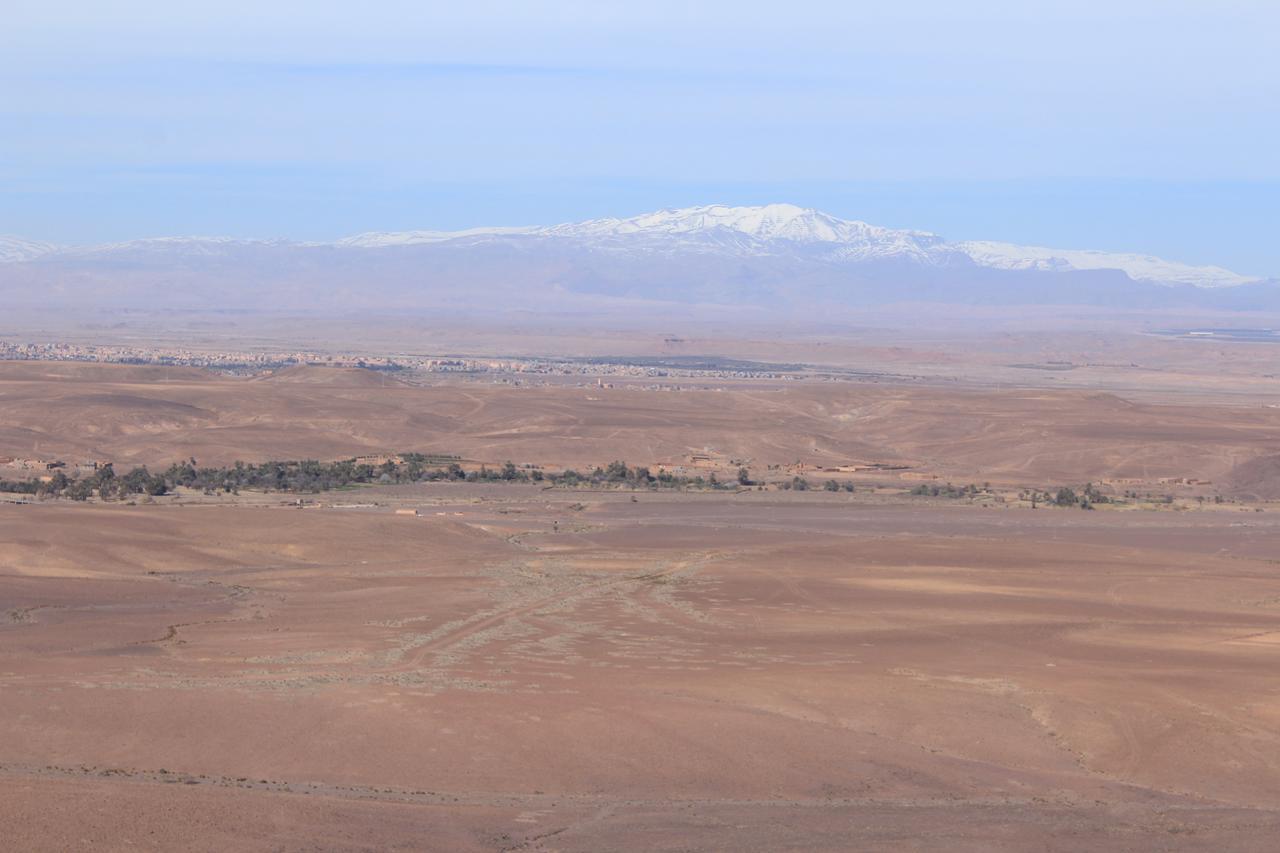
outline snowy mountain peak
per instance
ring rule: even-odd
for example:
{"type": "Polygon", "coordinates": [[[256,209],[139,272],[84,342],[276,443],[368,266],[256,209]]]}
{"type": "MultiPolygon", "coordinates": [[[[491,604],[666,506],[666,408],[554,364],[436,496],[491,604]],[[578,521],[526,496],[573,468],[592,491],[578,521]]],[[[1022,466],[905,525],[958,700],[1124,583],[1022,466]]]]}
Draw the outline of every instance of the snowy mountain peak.
{"type": "Polygon", "coordinates": [[[86,262],[105,259],[160,263],[170,259],[250,257],[273,252],[303,253],[323,249],[374,251],[397,247],[419,247],[418,252],[428,252],[438,243],[443,251],[485,253],[486,247],[533,252],[548,250],[563,258],[579,252],[608,257],[620,264],[681,255],[700,258],[763,259],[835,270],[861,265],[864,272],[874,267],[912,267],[937,271],[982,268],[1007,272],[1054,273],[1115,270],[1138,282],[1201,288],[1231,287],[1261,281],[1220,267],[1190,265],[1141,254],[1052,249],[987,241],[949,242],[930,232],[882,227],[791,204],[779,203],[756,206],[709,205],[656,211],[627,218],[604,218],[543,227],[482,227],[459,231],[418,231],[362,234],[326,244],[273,240],[185,237],[155,238],[98,246],[69,248],[0,236],[0,264],[39,260],[41,264],[75,259],[86,262]]]}
{"type": "Polygon", "coordinates": [[[860,263],[902,259],[932,267],[962,264],[1001,270],[1056,272],[1118,270],[1136,281],[1173,285],[1190,285],[1201,288],[1227,287],[1260,281],[1216,266],[1196,266],[1135,253],[1116,253],[1088,250],[1061,250],[984,241],[949,243],[931,232],[881,227],[859,221],[841,219],[815,209],[780,203],[760,206],[713,205],[665,210],[624,219],[608,218],[535,229],[528,233],[561,238],[620,240],[637,237],[674,243],[713,242],[717,234],[746,237],[747,245],[735,245],[734,250],[773,254],[786,253],[791,244],[802,244],[831,261],[860,263]]]}
{"type": "Polygon", "coordinates": [[[803,243],[844,243],[880,239],[893,235],[902,235],[927,241],[937,238],[924,232],[896,231],[861,222],[841,219],[814,209],[780,203],[760,206],[738,206],[714,205],[664,210],[624,219],[608,218],[560,225],[540,230],[545,235],[571,237],[646,235],[689,235],[721,229],[742,234],[758,240],[787,240],[803,243]]]}
{"type": "Polygon", "coordinates": [[[1089,270],[1120,270],[1135,280],[1155,283],[1189,285],[1203,288],[1226,287],[1252,283],[1259,280],[1216,266],[1198,266],[1169,261],[1154,256],[1131,253],[1115,253],[1092,250],[1063,250],[985,241],[970,241],[954,244],[977,264],[988,268],[1012,270],[1031,270],[1051,272],[1089,270]]]}
{"type": "Polygon", "coordinates": [[[444,231],[422,230],[402,232],[368,232],[339,240],[334,245],[350,248],[379,248],[427,244],[472,238],[480,239],[507,236],[535,234],[543,230],[537,227],[518,227],[480,227],[457,231],[444,231]]]}
{"type": "Polygon", "coordinates": [[[0,263],[28,261],[56,251],[58,247],[52,244],[10,236],[0,235],[0,263]]]}

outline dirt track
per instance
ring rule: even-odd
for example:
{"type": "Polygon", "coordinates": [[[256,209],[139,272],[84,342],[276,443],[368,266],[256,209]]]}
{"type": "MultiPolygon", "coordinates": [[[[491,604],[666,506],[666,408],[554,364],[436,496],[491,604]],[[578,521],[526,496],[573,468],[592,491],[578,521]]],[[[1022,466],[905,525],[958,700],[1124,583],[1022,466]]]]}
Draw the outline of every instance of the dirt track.
{"type": "Polygon", "coordinates": [[[5,623],[0,626],[0,807],[24,849],[139,846],[214,849],[939,849],[1266,849],[1280,829],[1280,694],[1272,679],[1280,630],[1275,564],[1280,524],[1258,513],[1127,513],[865,506],[840,496],[598,495],[587,498],[520,488],[498,489],[477,504],[474,491],[443,486],[375,490],[385,500],[422,506],[418,519],[372,510],[54,505],[0,508],[5,623]]]}

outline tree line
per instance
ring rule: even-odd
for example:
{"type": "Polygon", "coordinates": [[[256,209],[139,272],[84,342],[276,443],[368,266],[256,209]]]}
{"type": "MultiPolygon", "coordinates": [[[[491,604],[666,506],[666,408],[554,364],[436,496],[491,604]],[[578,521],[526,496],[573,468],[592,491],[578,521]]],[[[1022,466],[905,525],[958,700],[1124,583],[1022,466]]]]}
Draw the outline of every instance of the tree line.
{"type": "Polygon", "coordinates": [[[86,500],[94,495],[104,499],[165,495],[180,487],[209,493],[238,493],[241,489],[299,493],[315,493],[364,484],[400,484],[438,481],[484,483],[519,482],[575,487],[612,487],[696,489],[717,489],[727,487],[713,475],[688,477],[659,470],[656,474],[644,466],[630,466],[619,460],[581,472],[574,469],[548,473],[533,465],[518,466],[509,461],[497,468],[481,465],[478,469],[466,470],[456,461],[442,462],[442,457],[410,453],[377,465],[352,459],[330,462],[313,460],[271,461],[256,464],[238,461],[229,466],[200,466],[194,458],[173,464],[156,474],[143,465],[118,475],[111,464],[102,465],[91,476],[69,477],[59,469],[46,480],[0,480],[0,492],[86,500]]]}

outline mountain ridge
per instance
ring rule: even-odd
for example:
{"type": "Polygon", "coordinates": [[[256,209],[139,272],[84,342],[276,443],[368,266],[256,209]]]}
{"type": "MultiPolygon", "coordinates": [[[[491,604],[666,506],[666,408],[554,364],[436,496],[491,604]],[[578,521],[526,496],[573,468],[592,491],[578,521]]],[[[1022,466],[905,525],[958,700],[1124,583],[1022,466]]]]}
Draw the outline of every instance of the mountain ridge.
{"type": "Polygon", "coordinates": [[[13,237],[0,237],[0,263],[21,263],[71,256],[90,258],[132,253],[159,256],[167,252],[210,256],[235,248],[352,249],[389,249],[416,246],[503,243],[518,245],[532,241],[565,242],[599,252],[658,252],[676,250],[756,257],[795,254],[826,263],[857,264],[904,261],[930,269],[970,265],[991,269],[1048,272],[1118,270],[1136,282],[1211,288],[1233,287],[1266,281],[1212,265],[1192,265],[1135,252],[1108,252],[1086,249],[1058,249],[982,240],[950,242],[932,232],[879,226],[857,220],[845,220],[812,208],[778,203],[758,206],[709,205],[666,209],[626,218],[609,217],[547,226],[481,227],[450,231],[368,232],[328,242],[218,237],[157,237],[91,246],[64,247],[13,237]]]}

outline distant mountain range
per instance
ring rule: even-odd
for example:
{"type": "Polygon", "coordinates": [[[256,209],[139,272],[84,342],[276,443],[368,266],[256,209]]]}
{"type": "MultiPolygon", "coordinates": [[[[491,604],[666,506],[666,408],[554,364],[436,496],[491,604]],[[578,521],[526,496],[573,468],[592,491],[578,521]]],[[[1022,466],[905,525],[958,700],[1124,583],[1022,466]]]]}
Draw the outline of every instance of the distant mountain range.
{"type": "Polygon", "coordinates": [[[191,237],[157,238],[75,248],[0,236],[0,295],[13,304],[44,305],[65,301],[79,306],[280,309],[318,308],[413,309],[502,307],[561,310],[576,304],[677,302],[781,308],[856,306],[906,302],[1280,309],[1280,282],[1247,277],[1216,266],[1195,266],[1138,254],[1051,249],[985,241],[950,242],[930,232],[884,228],[784,203],[756,207],[704,206],[552,226],[362,234],[330,243],[191,237]]]}

